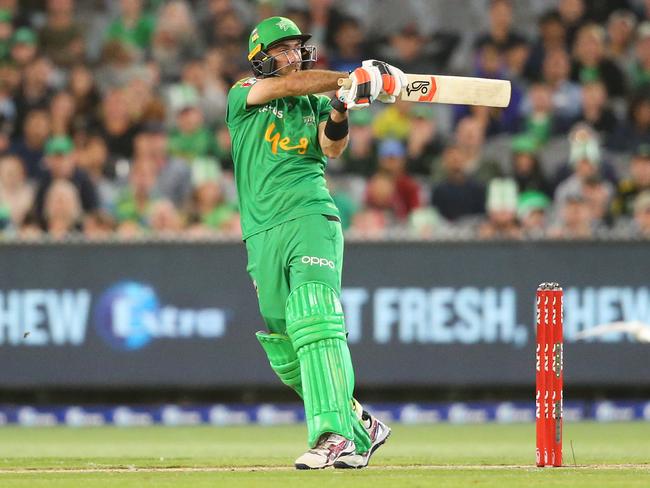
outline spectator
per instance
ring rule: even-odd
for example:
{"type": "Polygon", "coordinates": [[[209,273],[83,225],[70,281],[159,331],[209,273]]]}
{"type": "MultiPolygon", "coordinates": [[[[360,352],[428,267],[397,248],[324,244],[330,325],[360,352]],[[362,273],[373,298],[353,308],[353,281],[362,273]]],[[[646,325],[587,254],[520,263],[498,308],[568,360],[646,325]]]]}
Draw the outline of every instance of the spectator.
{"type": "Polygon", "coordinates": [[[51,184],[45,193],[43,214],[44,220],[44,228],[50,237],[57,240],[66,238],[82,230],[81,223],[82,212],[80,199],[77,188],[71,182],[66,179],[56,179],[51,184]]]}
{"type": "Polygon", "coordinates": [[[5,9],[0,9],[0,61],[5,61],[9,60],[14,29],[13,26],[11,12],[5,9]]]}
{"type": "MultiPolygon", "coordinates": [[[[559,51],[565,53],[567,46],[567,35],[565,27],[559,14],[555,11],[550,11],[540,17],[538,24],[539,38],[533,45],[527,62],[526,73],[528,79],[532,81],[538,79],[539,74],[544,69],[543,65],[548,57],[549,53],[559,51]]],[[[551,83],[550,79],[546,78],[546,83],[551,83]]],[[[567,67],[567,74],[569,70],[567,67]]]]}
{"type": "Polygon", "coordinates": [[[144,66],[138,62],[136,48],[129,44],[114,40],[106,43],[102,48],[100,66],[96,73],[99,87],[102,93],[122,88],[134,79],[146,77],[146,70],[144,66]]]}
{"type": "Polygon", "coordinates": [[[109,176],[114,176],[114,171],[109,170],[108,157],[108,150],[104,139],[98,135],[92,134],[86,139],[83,147],[79,152],[78,167],[86,172],[97,191],[99,208],[106,210],[110,209],[116,197],[116,188],[114,183],[110,180],[109,176]]]}
{"type": "Polygon", "coordinates": [[[608,43],[606,48],[608,57],[614,61],[622,72],[628,72],[633,61],[634,57],[634,36],[636,24],[636,19],[632,11],[620,9],[615,11],[610,15],[606,25],[607,31],[608,43]]]}
{"type": "Polygon", "coordinates": [[[458,144],[451,144],[443,151],[442,163],[443,175],[440,181],[432,187],[431,203],[445,219],[455,221],[466,216],[483,214],[485,210],[485,190],[483,185],[472,177],[468,160],[464,157],[462,149],[458,144]]]}
{"type": "Polygon", "coordinates": [[[511,80],[516,85],[522,85],[527,83],[526,74],[526,68],[531,50],[529,44],[525,41],[521,40],[512,44],[506,51],[504,57],[506,68],[507,78],[511,80]]]}
{"type": "Polygon", "coordinates": [[[489,43],[494,45],[501,55],[510,47],[514,44],[525,41],[524,37],[513,29],[513,19],[512,4],[510,0],[491,0],[488,13],[490,22],[489,32],[479,35],[475,42],[475,47],[478,49],[489,43]]]}
{"type": "Polygon", "coordinates": [[[585,0],[560,0],[558,5],[557,12],[562,21],[566,33],[567,47],[573,46],[578,30],[583,26],[586,19],[586,15],[585,0]]]}
{"type": "Polygon", "coordinates": [[[647,21],[638,26],[635,48],[635,56],[629,70],[632,89],[637,90],[650,87],[650,21],[647,21]]]}
{"type": "MultiPolygon", "coordinates": [[[[464,170],[470,173],[479,181],[484,184],[494,177],[501,175],[501,170],[496,162],[485,158],[483,154],[485,139],[485,125],[478,117],[468,116],[460,120],[456,128],[453,139],[456,146],[460,149],[464,162],[464,170]]],[[[434,182],[439,181],[445,177],[446,172],[439,161],[434,162],[432,177],[434,182]]]]}
{"type": "Polygon", "coordinates": [[[487,217],[481,224],[478,231],[479,237],[483,239],[519,239],[523,237],[523,233],[517,218],[517,188],[516,184],[512,179],[506,178],[494,178],[488,185],[486,205],[487,217]]]}
{"type": "Polygon", "coordinates": [[[101,98],[93,75],[89,68],[82,64],[77,64],[71,69],[70,73],[68,89],[73,98],[75,110],[73,121],[74,128],[89,128],[98,125],[99,109],[101,98]]]}
{"type": "Polygon", "coordinates": [[[197,28],[188,5],[184,1],[174,0],[166,4],[160,9],[152,44],[152,57],[160,66],[162,80],[166,82],[174,82],[179,80],[184,60],[200,56],[201,46],[197,33],[197,28]]]}
{"type": "MultiPolygon", "coordinates": [[[[224,49],[229,60],[234,60],[238,53],[245,56],[239,59],[245,59],[247,52],[243,47],[247,41],[249,31],[246,26],[242,21],[241,16],[234,8],[227,8],[213,19],[208,35],[205,37],[212,46],[219,46],[224,49]]],[[[238,60],[237,65],[242,61],[238,60]]]]}
{"type": "Polygon", "coordinates": [[[169,150],[171,155],[184,160],[190,164],[197,158],[212,157],[216,154],[216,150],[214,136],[210,130],[206,127],[202,111],[196,104],[189,104],[179,108],[176,114],[176,127],[171,133],[169,141],[169,150]]]}
{"type": "Polygon", "coordinates": [[[0,230],[10,228],[15,229],[19,228],[24,218],[32,206],[34,193],[32,187],[27,180],[23,165],[19,158],[12,156],[2,156],[0,159],[0,230]]]}
{"type": "MultiPolygon", "coordinates": [[[[506,108],[500,109],[477,106],[453,105],[454,120],[458,121],[469,115],[473,115],[481,120],[489,137],[505,132],[514,133],[518,128],[523,92],[516,82],[512,84],[510,102],[506,108]]],[[[488,42],[481,45],[478,66],[473,76],[488,78],[508,78],[504,60],[496,43],[488,42]]]]}
{"type": "MultiPolygon", "coordinates": [[[[208,50],[204,57],[204,72],[205,80],[204,82],[205,88],[194,87],[202,94],[206,89],[213,90],[223,90],[226,96],[229,88],[227,80],[234,78],[229,78],[228,66],[226,65],[224,53],[222,49],[216,47],[208,50]]],[[[189,84],[195,84],[191,82],[185,82],[189,84]]],[[[231,70],[236,68],[231,66],[231,70]]]]}
{"type": "Polygon", "coordinates": [[[521,227],[523,237],[530,239],[539,239],[545,237],[548,220],[548,211],[551,205],[551,201],[548,196],[541,192],[537,191],[526,191],[519,194],[517,206],[517,214],[521,227]]]}
{"type": "Polygon", "coordinates": [[[398,63],[405,73],[423,73],[430,72],[432,62],[430,53],[428,51],[428,46],[426,37],[421,34],[416,23],[410,23],[396,33],[390,36],[389,43],[389,49],[385,57],[390,62],[398,63]]]}
{"type": "Polygon", "coordinates": [[[593,228],[597,230],[602,230],[603,226],[612,227],[613,221],[610,211],[611,202],[613,194],[611,185],[598,175],[585,179],[582,189],[582,192],[590,212],[593,228]]]}
{"type": "MultiPolygon", "coordinates": [[[[13,93],[11,88],[0,80],[0,130],[5,134],[10,136],[13,129],[13,124],[15,123],[16,115],[16,109],[13,97],[13,93]]],[[[0,151],[4,151],[7,147],[0,147],[0,151]]]]}
{"type": "MultiPolygon", "coordinates": [[[[128,185],[120,191],[115,201],[112,213],[121,228],[124,223],[130,222],[135,225],[135,229],[148,226],[148,217],[152,205],[155,201],[160,199],[160,195],[156,192],[155,188],[157,176],[157,172],[155,162],[151,159],[144,157],[139,157],[133,162],[130,173],[128,185]]],[[[130,236],[133,229],[130,224],[125,227],[130,236]]]]}
{"type": "MultiPolygon", "coordinates": [[[[578,84],[573,82],[569,79],[570,71],[570,60],[568,54],[562,49],[547,50],[543,62],[543,82],[552,90],[552,101],[554,113],[560,128],[567,129],[573,124],[580,114],[582,96],[580,88],[578,84]]],[[[530,100],[524,102],[523,112],[531,112],[530,100]]]]}
{"type": "Polygon", "coordinates": [[[53,136],[64,136],[72,134],[73,124],[73,120],[75,112],[74,99],[70,93],[64,91],[60,91],[51,99],[49,108],[50,110],[51,132],[53,136]]]}
{"type": "Polygon", "coordinates": [[[218,126],[215,132],[215,142],[217,159],[221,164],[222,169],[227,171],[232,175],[233,165],[231,150],[232,143],[229,130],[225,124],[218,126]]]}
{"type": "Polygon", "coordinates": [[[396,217],[398,221],[403,221],[412,210],[420,206],[420,189],[418,183],[410,176],[406,173],[406,151],[404,145],[400,142],[396,140],[386,140],[381,142],[378,148],[379,165],[378,166],[380,172],[383,172],[392,178],[395,186],[394,211],[396,217]]]}
{"type": "Polygon", "coordinates": [[[413,235],[418,238],[424,239],[433,237],[436,233],[442,229],[441,218],[436,209],[431,207],[423,207],[414,210],[409,217],[409,227],[413,235]]]}
{"type": "Polygon", "coordinates": [[[138,130],[141,125],[153,121],[158,122],[164,120],[166,108],[161,97],[157,96],[150,81],[143,77],[136,77],[128,82],[123,91],[126,103],[129,108],[131,120],[138,126],[138,130]]]}
{"type": "Polygon", "coordinates": [[[625,80],[623,74],[616,64],[606,57],[604,31],[600,26],[593,24],[588,24],[579,29],[573,49],[574,58],[571,75],[572,80],[582,83],[598,80],[603,82],[610,97],[622,97],[625,93],[625,80]]]}
{"type": "Polygon", "coordinates": [[[350,191],[341,184],[337,178],[327,178],[327,186],[331,196],[339,212],[342,228],[344,232],[350,228],[354,214],[357,212],[358,208],[357,202],[353,198],[350,191]]]}
{"type": "Polygon", "coordinates": [[[410,127],[409,134],[406,141],[407,151],[407,166],[410,173],[420,175],[427,176],[431,174],[433,158],[437,157],[441,154],[443,147],[442,139],[438,132],[437,124],[434,118],[434,114],[431,108],[425,104],[413,104],[410,111],[410,127]]]}
{"type": "Polygon", "coordinates": [[[618,127],[619,122],[613,111],[608,105],[608,100],[605,85],[600,81],[593,81],[582,84],[582,112],[580,121],[585,123],[592,127],[595,131],[604,137],[608,134],[613,132],[618,127]]]}
{"type": "MultiPolygon", "coordinates": [[[[154,191],[162,197],[171,201],[180,208],[185,204],[191,192],[191,167],[184,161],[171,156],[168,151],[169,139],[163,126],[159,123],[152,122],[145,125],[136,140],[136,157],[143,157],[154,162],[157,175],[154,191]]],[[[212,165],[218,168],[216,161],[206,161],[212,165]]]]}
{"type": "Polygon", "coordinates": [[[183,221],[182,217],[172,202],[164,199],[160,199],[152,203],[149,209],[148,216],[148,224],[151,231],[159,237],[177,237],[183,227],[183,221]]]}
{"type": "Polygon", "coordinates": [[[3,98],[11,100],[8,94],[15,94],[19,89],[22,79],[21,81],[22,70],[19,70],[15,63],[0,63],[0,92],[3,98]]]}
{"type": "Polygon", "coordinates": [[[399,100],[397,102],[385,108],[374,118],[373,127],[373,134],[378,139],[394,139],[405,140],[408,136],[410,128],[409,122],[410,116],[411,103],[399,100]]]}
{"type": "Polygon", "coordinates": [[[376,172],[368,181],[366,189],[365,204],[364,208],[355,214],[353,219],[351,231],[363,237],[370,238],[377,238],[383,236],[388,227],[396,222],[395,206],[396,192],[394,179],[389,175],[383,172],[376,172]]]}
{"type": "Polygon", "coordinates": [[[537,141],[534,137],[526,135],[521,135],[513,138],[511,146],[512,152],[512,170],[511,175],[516,183],[519,192],[521,193],[533,191],[542,193],[548,196],[552,196],[552,186],[543,173],[537,154],[538,145],[537,141]]]}
{"type": "Polygon", "coordinates": [[[189,222],[192,226],[190,231],[196,235],[206,235],[218,230],[229,234],[236,233],[239,225],[238,213],[234,207],[225,201],[222,189],[221,176],[217,167],[209,162],[196,164],[192,170],[192,180],[193,186],[192,199],[189,211],[189,222]]]}
{"type": "Polygon", "coordinates": [[[349,115],[349,126],[350,137],[348,146],[343,156],[345,164],[345,171],[349,173],[365,176],[370,176],[375,170],[377,165],[376,144],[373,138],[372,119],[372,112],[365,110],[351,111],[349,115]]]}
{"type": "Polygon", "coordinates": [[[627,153],[635,151],[641,144],[650,144],[650,86],[649,86],[634,94],[629,103],[628,108],[628,119],[625,123],[618,126],[615,132],[611,133],[606,145],[613,150],[627,153]]]}
{"type": "MultiPolygon", "coordinates": [[[[601,166],[601,151],[593,133],[586,128],[580,127],[573,132],[571,136],[570,163],[574,172],[558,186],[555,192],[555,202],[558,215],[562,213],[562,208],[566,203],[569,196],[579,195],[581,199],[582,203],[586,204],[584,191],[586,183],[590,180],[601,177],[605,174],[601,166]]],[[[608,200],[613,194],[613,187],[612,182],[606,180],[603,184],[608,200]]]]}
{"type": "Polygon", "coordinates": [[[534,83],[529,90],[529,109],[525,116],[523,123],[524,134],[534,139],[538,146],[542,146],[550,139],[551,135],[559,129],[558,124],[554,118],[552,94],[552,90],[549,86],[542,83],[534,83]]]}
{"type": "Polygon", "coordinates": [[[119,0],[119,6],[120,14],[116,19],[112,21],[108,27],[105,38],[109,41],[115,41],[128,44],[138,48],[141,52],[146,52],[151,45],[151,41],[155,27],[155,18],[147,13],[143,11],[143,4],[142,0],[119,0]]]}
{"type": "Polygon", "coordinates": [[[85,46],[83,29],[74,19],[74,0],[47,0],[47,12],[46,23],[39,33],[39,46],[43,53],[59,67],[68,68],[84,57],[85,46]]]}
{"type": "Polygon", "coordinates": [[[55,91],[51,85],[52,69],[51,64],[47,58],[42,57],[38,57],[25,67],[22,82],[14,99],[16,110],[15,131],[14,136],[21,136],[24,120],[28,112],[34,109],[43,109],[47,107],[48,103],[55,91]]]}
{"type": "Polygon", "coordinates": [[[585,198],[581,194],[575,193],[566,195],[565,203],[560,210],[559,215],[559,222],[549,229],[548,236],[554,239],[591,239],[594,235],[594,230],[592,226],[592,216],[585,198]]]}
{"type": "Polygon", "coordinates": [[[617,190],[616,195],[612,204],[612,213],[616,216],[626,216],[631,217],[634,212],[634,202],[637,196],[642,192],[650,190],[650,145],[640,145],[631,159],[629,173],[629,177],[622,180],[619,184],[617,190]]]}
{"type": "MultiPolygon", "coordinates": [[[[334,43],[334,47],[331,51],[328,60],[330,69],[337,71],[345,71],[350,72],[360,65],[363,60],[368,58],[364,44],[364,34],[362,26],[358,20],[352,17],[344,17],[337,26],[333,37],[334,43]]],[[[403,70],[409,69],[402,65],[403,70]]]]}
{"type": "Polygon", "coordinates": [[[45,147],[45,154],[46,172],[39,178],[34,207],[34,213],[37,220],[41,225],[43,229],[47,229],[45,210],[45,200],[49,189],[55,180],[67,180],[76,188],[82,209],[87,212],[98,208],[98,200],[96,190],[86,172],[76,166],[74,146],[70,138],[66,136],[59,136],[50,138],[45,147]]]}
{"type": "Polygon", "coordinates": [[[181,84],[176,86],[172,87],[171,91],[185,87],[192,87],[196,93],[198,106],[200,106],[207,123],[211,126],[223,121],[225,117],[227,91],[227,87],[222,80],[216,80],[207,73],[207,64],[203,58],[188,61],[183,68],[181,84]]]}
{"type": "Polygon", "coordinates": [[[12,39],[11,54],[11,59],[18,67],[23,68],[33,61],[36,57],[37,53],[37,39],[34,31],[26,27],[20,27],[15,33],[12,39]]]}
{"type": "Polygon", "coordinates": [[[93,240],[105,240],[112,237],[116,229],[116,224],[112,216],[105,211],[101,210],[86,214],[83,219],[83,234],[86,239],[93,240]]]}
{"type": "Polygon", "coordinates": [[[50,135],[51,129],[51,124],[49,115],[47,111],[37,109],[28,113],[24,124],[24,129],[21,131],[23,135],[15,139],[15,141],[10,147],[10,153],[18,156],[23,162],[27,175],[31,179],[37,179],[41,174],[43,170],[41,164],[44,154],[44,147],[50,135]]]}
{"type": "Polygon", "coordinates": [[[636,234],[640,237],[647,239],[650,239],[650,191],[644,191],[635,198],[634,205],[634,223],[636,234]]]}
{"type": "Polygon", "coordinates": [[[133,154],[133,147],[134,139],[138,132],[139,127],[132,119],[124,92],[120,90],[111,90],[105,96],[102,102],[102,111],[96,131],[105,139],[109,152],[110,159],[130,159],[133,154]]]}
{"type": "Polygon", "coordinates": [[[19,5],[19,0],[3,0],[0,5],[2,9],[6,9],[11,17],[13,26],[17,29],[23,27],[31,27],[31,21],[25,10],[22,5],[19,5]]]}

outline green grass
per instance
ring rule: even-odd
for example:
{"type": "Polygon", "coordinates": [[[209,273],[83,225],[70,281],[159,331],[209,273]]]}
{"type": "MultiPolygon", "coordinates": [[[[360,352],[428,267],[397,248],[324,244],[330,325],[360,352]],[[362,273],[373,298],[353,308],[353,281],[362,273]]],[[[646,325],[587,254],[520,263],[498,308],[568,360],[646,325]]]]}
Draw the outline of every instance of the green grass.
{"type": "Polygon", "coordinates": [[[622,423],[600,424],[586,422],[566,425],[564,436],[565,468],[534,469],[534,426],[519,424],[396,426],[387,444],[377,452],[369,469],[357,471],[326,470],[317,472],[298,472],[290,469],[293,460],[305,447],[304,427],[203,427],[93,428],[0,428],[0,487],[177,487],[254,486],[303,487],[330,484],[337,488],[346,486],[382,488],[388,487],[429,486],[529,487],[556,486],[587,487],[617,486],[650,487],[650,423],[622,423]],[[578,466],[574,468],[570,445],[572,439],[578,466]]]}

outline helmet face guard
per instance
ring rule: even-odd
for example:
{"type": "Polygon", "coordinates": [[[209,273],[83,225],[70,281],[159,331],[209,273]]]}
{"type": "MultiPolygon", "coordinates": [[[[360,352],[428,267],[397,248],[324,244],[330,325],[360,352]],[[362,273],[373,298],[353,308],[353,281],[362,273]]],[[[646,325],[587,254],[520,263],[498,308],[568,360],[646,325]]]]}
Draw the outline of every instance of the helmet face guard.
{"type": "MultiPolygon", "coordinates": [[[[287,53],[289,50],[270,56],[267,52],[260,50],[250,61],[254,76],[262,78],[272,76],[279,76],[279,71],[283,68],[278,68],[276,60],[283,57],[288,61],[288,65],[292,65],[297,63],[289,61],[287,53]]],[[[310,45],[304,45],[299,47],[301,58],[301,70],[306,70],[312,68],[317,60],[316,46],[310,45]]]]}

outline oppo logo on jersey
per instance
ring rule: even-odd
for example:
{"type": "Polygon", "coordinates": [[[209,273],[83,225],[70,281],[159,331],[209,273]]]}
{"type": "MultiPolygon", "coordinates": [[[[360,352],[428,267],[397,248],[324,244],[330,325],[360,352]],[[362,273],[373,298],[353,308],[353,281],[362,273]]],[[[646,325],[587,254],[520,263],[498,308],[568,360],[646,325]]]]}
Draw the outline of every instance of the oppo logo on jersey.
{"type": "Polygon", "coordinates": [[[335,265],[333,261],[323,258],[308,256],[304,256],[300,259],[302,263],[310,265],[317,265],[320,267],[325,266],[334,269],[335,265]]]}
{"type": "Polygon", "coordinates": [[[274,133],[275,127],[275,123],[271,123],[266,130],[264,140],[271,143],[271,149],[273,154],[277,154],[279,148],[285,151],[297,150],[298,154],[306,154],[309,143],[309,140],[305,137],[300,138],[297,145],[292,145],[290,137],[282,137],[281,133],[274,133]]]}

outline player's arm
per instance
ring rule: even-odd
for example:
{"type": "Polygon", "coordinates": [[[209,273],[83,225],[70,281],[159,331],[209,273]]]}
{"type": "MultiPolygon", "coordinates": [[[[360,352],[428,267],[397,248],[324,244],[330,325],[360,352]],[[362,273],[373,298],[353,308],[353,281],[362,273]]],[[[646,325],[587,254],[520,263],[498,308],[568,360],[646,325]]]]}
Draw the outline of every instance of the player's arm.
{"type": "Polygon", "coordinates": [[[324,154],[329,158],[338,158],[343,152],[347,146],[349,141],[348,128],[348,116],[347,111],[340,112],[336,109],[331,110],[328,120],[320,123],[318,129],[319,143],[324,154]]]}
{"type": "Polygon", "coordinates": [[[348,78],[348,73],[323,70],[307,70],[305,71],[300,71],[283,76],[264,78],[259,80],[251,87],[246,100],[248,106],[260,105],[272,100],[289,96],[297,96],[315,94],[336,90],[338,87],[338,78],[348,78]]]}

